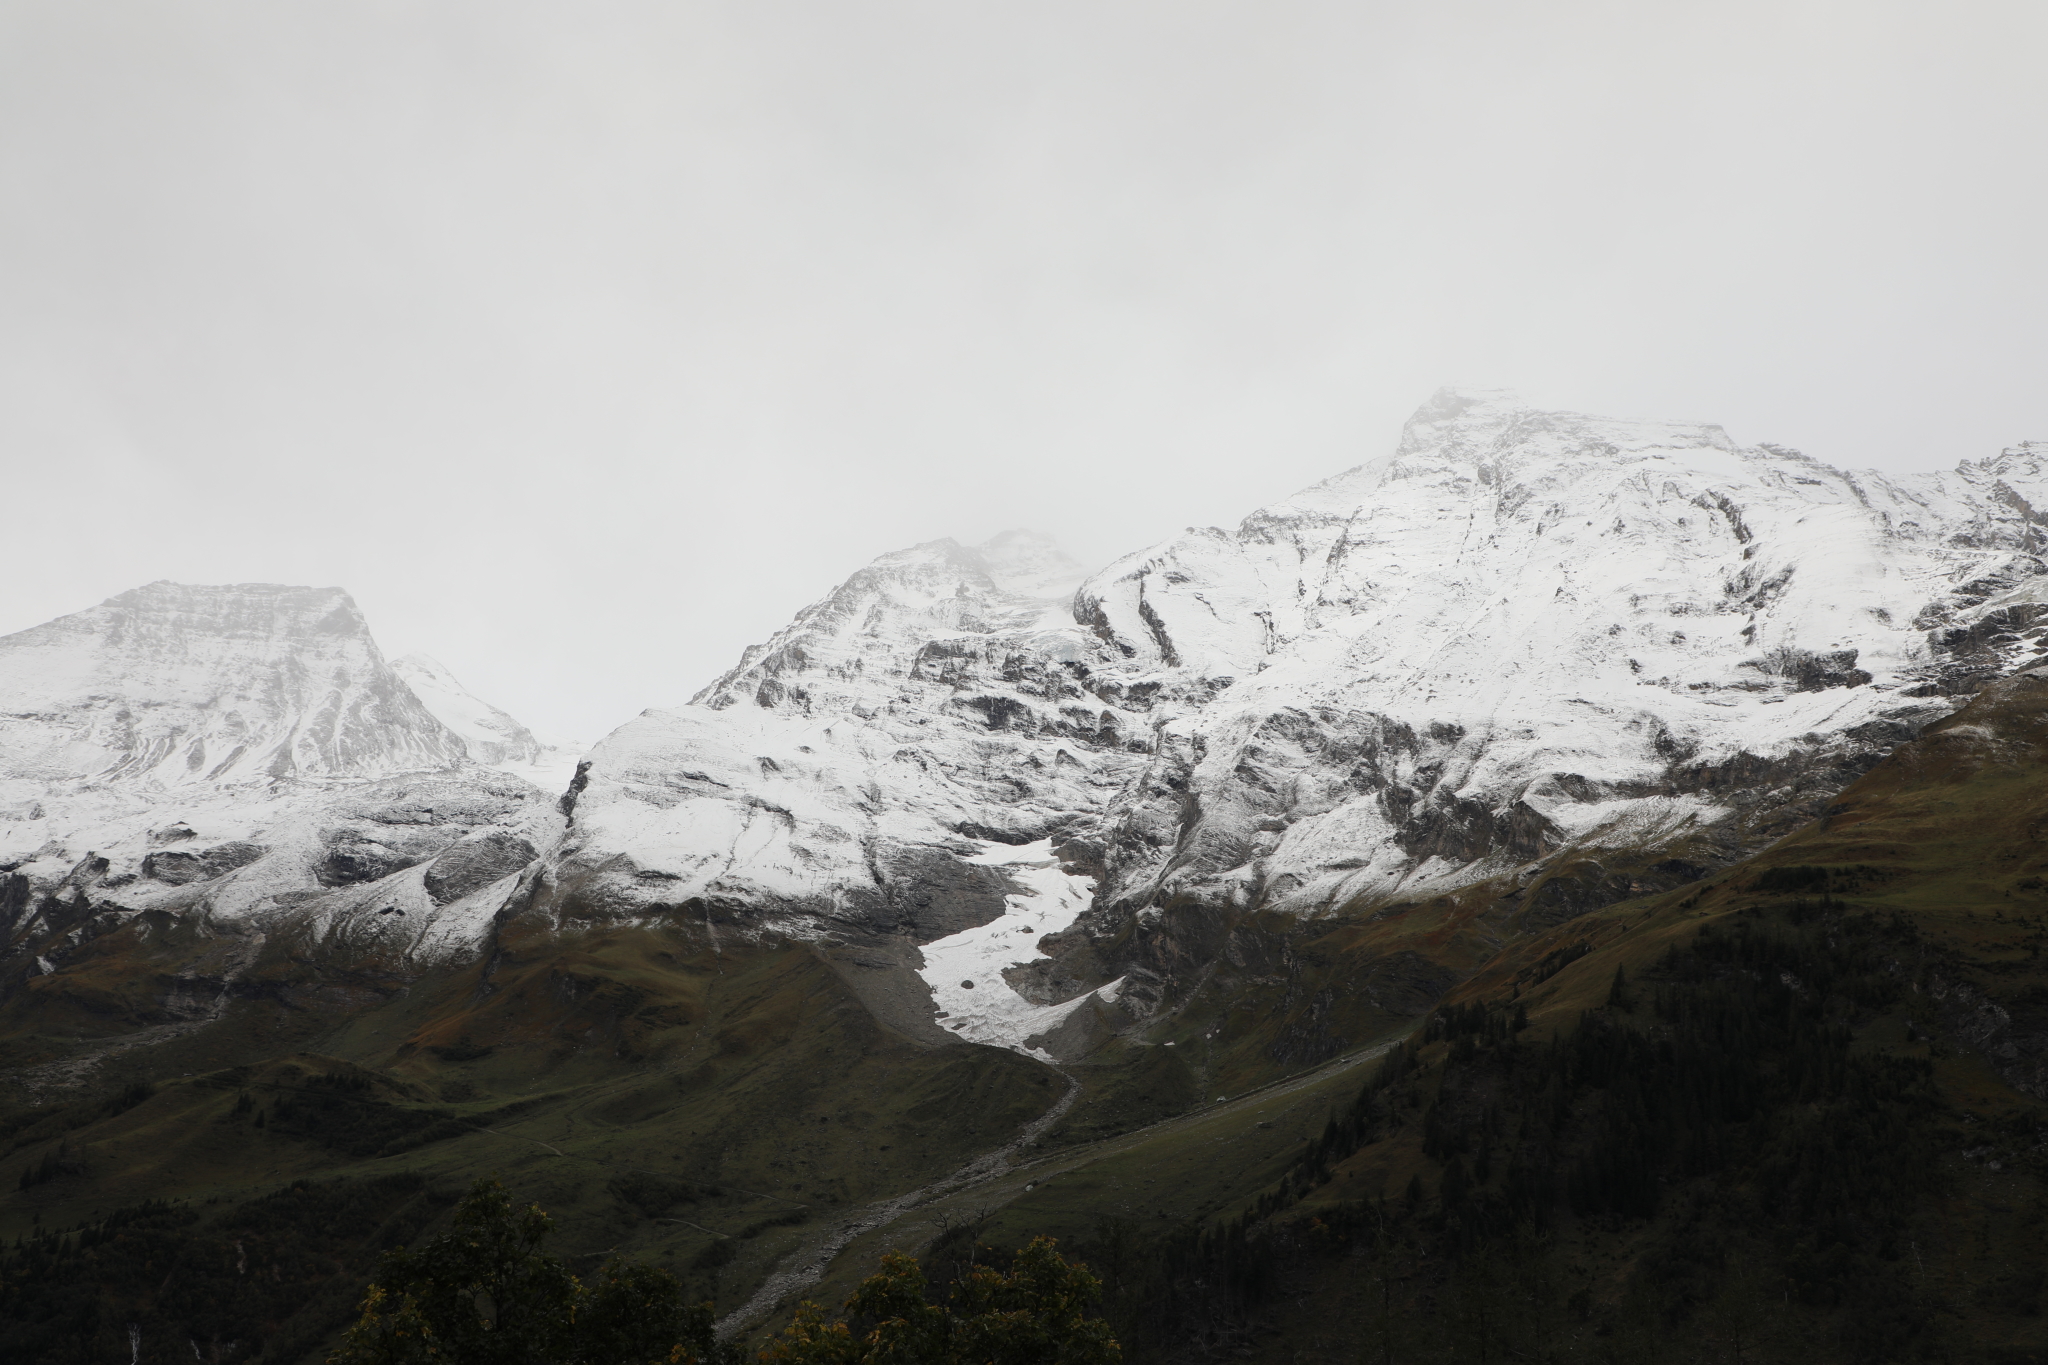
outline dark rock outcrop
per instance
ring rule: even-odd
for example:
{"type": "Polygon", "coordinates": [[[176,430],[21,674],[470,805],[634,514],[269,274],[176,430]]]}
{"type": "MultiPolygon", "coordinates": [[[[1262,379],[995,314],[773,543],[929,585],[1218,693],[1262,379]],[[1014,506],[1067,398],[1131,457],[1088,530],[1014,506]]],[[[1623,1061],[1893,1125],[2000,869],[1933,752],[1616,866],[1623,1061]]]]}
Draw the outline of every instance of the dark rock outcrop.
{"type": "Polygon", "coordinates": [[[500,831],[460,842],[435,858],[425,874],[424,883],[427,891],[437,904],[445,904],[462,898],[526,867],[538,854],[532,843],[515,835],[500,831]]]}
{"type": "Polygon", "coordinates": [[[202,850],[176,849],[158,849],[144,856],[140,865],[143,876],[175,885],[183,885],[216,878],[257,861],[269,851],[265,846],[241,841],[231,841],[202,850]]]}

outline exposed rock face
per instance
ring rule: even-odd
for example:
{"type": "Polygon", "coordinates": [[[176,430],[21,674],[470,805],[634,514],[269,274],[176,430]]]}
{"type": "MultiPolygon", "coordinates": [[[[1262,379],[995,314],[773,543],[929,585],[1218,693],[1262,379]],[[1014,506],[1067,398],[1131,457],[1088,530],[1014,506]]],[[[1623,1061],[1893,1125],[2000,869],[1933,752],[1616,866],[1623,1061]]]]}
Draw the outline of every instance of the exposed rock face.
{"type": "MultiPolygon", "coordinates": [[[[1445,889],[1573,852],[1673,850],[1662,866],[1697,870],[1739,855],[1796,821],[1975,686],[2035,652],[2048,621],[2048,573],[2037,506],[2048,496],[2048,447],[2032,443],[1948,473],[1906,479],[1842,472],[1780,447],[1738,448],[1715,426],[1627,422],[1531,410],[1502,395],[1443,393],[1417,413],[1396,452],[1252,514],[1234,531],[1202,529],[1112,564],[1060,602],[1074,575],[1048,545],[1017,535],[975,549],[941,541],[877,559],[682,709],[644,714],[593,751],[561,854],[546,867],[539,903],[623,913],[699,901],[728,920],[859,927],[887,920],[908,849],[927,880],[934,861],[1050,836],[1075,869],[1099,877],[1099,930],[1153,907],[1273,908],[1305,915],[1445,889]]],[[[1642,877],[1589,872],[1550,891],[1548,914],[1597,903],[1642,877]]],[[[1041,967],[1023,982],[1036,998],[1060,975],[1041,967]]]]}
{"type": "Polygon", "coordinates": [[[177,849],[144,854],[139,870],[142,876],[175,885],[217,878],[260,859],[268,850],[261,845],[239,841],[230,841],[205,849],[177,849]]]}
{"type": "Polygon", "coordinates": [[[435,859],[424,875],[423,886],[436,905],[457,901],[503,878],[519,872],[535,859],[536,851],[532,843],[508,831],[495,830],[456,844],[435,859]]]}
{"type": "Polygon", "coordinates": [[[1940,973],[1930,973],[1926,990],[1936,1002],[1944,1025],[1952,1035],[1983,1053],[1996,1072],[2017,1089],[2036,1098],[2048,1098],[2048,1029],[2043,1028],[2044,1001],[2037,986],[2018,1002],[2028,1017],[2016,1022],[2012,1012],[1967,982],[1945,979],[1940,973]]]}

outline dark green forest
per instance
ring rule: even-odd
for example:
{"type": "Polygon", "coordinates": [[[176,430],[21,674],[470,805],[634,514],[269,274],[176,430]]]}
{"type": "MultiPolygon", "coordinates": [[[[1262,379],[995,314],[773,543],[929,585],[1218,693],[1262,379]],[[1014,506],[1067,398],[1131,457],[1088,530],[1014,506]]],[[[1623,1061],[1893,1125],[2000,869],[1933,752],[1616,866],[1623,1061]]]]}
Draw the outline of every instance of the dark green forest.
{"type": "Polygon", "coordinates": [[[1478,1000],[1441,1009],[1323,1129],[1282,1181],[1229,1222],[1155,1236],[1112,1223],[1076,1252],[1105,1277],[1109,1316],[1132,1359],[1171,1359],[1253,1341],[1305,1286],[1352,1305],[1346,1327],[1364,1359],[1383,1361],[1540,1360],[2042,1360],[2040,1347],[1986,1344],[1964,1320],[1985,1315],[2031,1326],[2040,1316],[2048,1210],[2038,1190],[2048,1126],[2037,1116],[1996,1126],[1977,1123],[1940,1098],[1912,968],[1925,946],[1907,920],[1841,913],[1835,902],[1799,902],[1782,918],[1753,911],[1702,931],[1634,981],[1617,968],[1606,1002],[1560,1033],[1532,1037],[1519,1004],[1478,1000]],[[2007,1251],[1962,1299],[1928,1270],[1939,1206],[1956,1193],[1953,1155],[1970,1146],[2028,1173],[2031,1199],[2001,1232],[2007,1251]],[[1321,1200],[1335,1168],[1405,1142],[1419,1148],[1430,1172],[1369,1200],[1321,1200]]]}
{"type": "Polygon", "coordinates": [[[417,1173],[400,1172],[376,1179],[295,1182],[288,1189],[236,1205],[212,1206],[153,1201],[121,1209],[90,1225],[68,1230],[45,1229],[0,1253],[0,1359],[68,1365],[131,1359],[131,1332],[153,1343],[189,1341],[201,1360],[299,1360],[316,1357],[352,1316],[378,1253],[413,1241],[456,1203],[454,1194],[435,1190],[417,1173]]]}

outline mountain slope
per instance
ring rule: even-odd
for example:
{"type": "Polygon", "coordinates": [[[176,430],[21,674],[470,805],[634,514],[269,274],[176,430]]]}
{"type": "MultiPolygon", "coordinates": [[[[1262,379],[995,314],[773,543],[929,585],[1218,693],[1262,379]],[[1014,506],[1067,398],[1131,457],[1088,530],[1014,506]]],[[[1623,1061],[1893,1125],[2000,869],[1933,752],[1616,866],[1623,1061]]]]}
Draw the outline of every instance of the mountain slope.
{"type": "Polygon", "coordinates": [[[509,763],[538,763],[546,748],[527,728],[504,711],[470,694],[444,665],[427,655],[415,653],[394,660],[391,667],[432,715],[461,740],[468,758],[487,766],[509,763]]]}
{"type": "MultiPolygon", "coordinates": [[[[1766,850],[1690,886],[1617,903],[1506,947],[1377,1066],[1350,1059],[1111,1141],[1059,1151],[994,1183],[881,1229],[831,1270],[825,1297],[857,1280],[886,1246],[922,1247],[935,1273],[955,1269],[961,1241],[931,1232],[972,1211],[983,1264],[1039,1235],[1055,1235],[1102,1273],[1127,1360],[1174,1360],[1206,1353],[1289,1361],[1528,1359],[1617,1361],[2035,1361],[2048,1353],[2042,1318],[2048,1134],[2048,855],[2048,668],[1997,681],[1848,787],[1831,810],[1766,850]]],[[[1198,1049],[1202,1036],[1182,1027],[1154,1041],[1198,1049]]]]}
{"type": "Polygon", "coordinates": [[[1397,451],[1252,514],[1234,531],[1198,530],[1113,564],[1058,601],[1072,576],[1049,548],[1021,536],[971,550],[944,541],[879,558],[683,708],[645,714],[598,745],[578,779],[569,833],[535,885],[534,913],[566,917],[655,915],[680,906],[728,925],[803,934],[900,933],[923,941],[988,922],[1021,891],[985,874],[994,848],[1045,840],[1077,887],[1091,882],[1092,910],[1012,964],[1033,1005],[1073,1001],[1121,979],[1126,1022],[1179,997],[1242,916],[1363,916],[1484,886],[1509,895],[1554,880],[1548,916],[1695,878],[1798,826],[1844,785],[1980,684],[2037,652],[2045,614],[2038,502],[2048,497],[2048,449],[2027,444],[1950,473],[1906,479],[1842,472],[1780,447],[1737,448],[1720,429],[1533,411],[1503,395],[1443,393],[1415,415],[1397,451]]]}

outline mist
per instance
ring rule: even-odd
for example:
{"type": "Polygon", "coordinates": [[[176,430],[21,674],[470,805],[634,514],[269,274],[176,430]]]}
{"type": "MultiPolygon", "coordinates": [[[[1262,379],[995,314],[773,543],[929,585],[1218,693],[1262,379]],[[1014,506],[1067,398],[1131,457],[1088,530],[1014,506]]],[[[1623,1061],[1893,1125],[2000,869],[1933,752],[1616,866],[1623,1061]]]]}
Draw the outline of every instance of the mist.
{"type": "Polygon", "coordinates": [[[2048,161],[2038,75],[2048,51],[2048,10],[2035,3],[1226,3],[507,3],[6,3],[0,6],[0,448],[9,516],[0,632],[18,630],[153,579],[342,584],[358,598],[388,654],[433,653],[473,690],[548,735],[590,741],[645,707],[676,704],[871,556],[922,540],[1041,528],[1092,565],[1192,525],[1219,524],[1389,448],[1406,414],[1446,382],[1511,387],[1542,403],[1621,416],[1709,421],[1843,466],[1930,470],[2048,434],[2048,161]]]}

